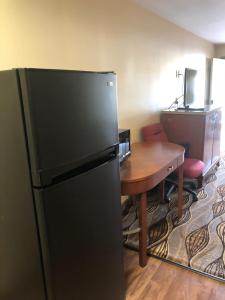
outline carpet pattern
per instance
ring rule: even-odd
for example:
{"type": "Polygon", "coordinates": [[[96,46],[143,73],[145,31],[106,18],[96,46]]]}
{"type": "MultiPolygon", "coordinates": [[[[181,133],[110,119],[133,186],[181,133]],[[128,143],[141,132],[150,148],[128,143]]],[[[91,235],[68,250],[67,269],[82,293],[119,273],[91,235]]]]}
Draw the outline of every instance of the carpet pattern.
{"type": "MultiPolygon", "coordinates": [[[[183,216],[178,220],[176,204],[177,194],[173,194],[169,203],[160,203],[157,197],[157,193],[152,194],[148,199],[148,207],[147,211],[148,221],[148,254],[180,264],[193,270],[199,271],[219,279],[225,280],[225,160],[221,159],[220,165],[216,172],[211,173],[205,180],[204,187],[198,193],[198,201],[194,203],[191,194],[184,192],[184,197],[183,216]]],[[[135,230],[138,226],[138,210],[136,205],[127,205],[123,215],[123,230],[135,230]]],[[[124,241],[124,245],[132,249],[138,250],[138,233],[125,236],[124,241]]]]}

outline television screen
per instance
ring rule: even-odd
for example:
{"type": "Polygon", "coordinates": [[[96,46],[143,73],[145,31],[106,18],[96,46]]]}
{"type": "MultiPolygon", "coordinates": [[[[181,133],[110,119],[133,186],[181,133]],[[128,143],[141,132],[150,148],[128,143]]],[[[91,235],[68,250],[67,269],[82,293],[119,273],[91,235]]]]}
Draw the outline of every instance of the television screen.
{"type": "Polygon", "coordinates": [[[185,108],[188,107],[196,101],[196,84],[197,70],[189,69],[190,68],[185,68],[184,85],[184,106],[185,108]]]}

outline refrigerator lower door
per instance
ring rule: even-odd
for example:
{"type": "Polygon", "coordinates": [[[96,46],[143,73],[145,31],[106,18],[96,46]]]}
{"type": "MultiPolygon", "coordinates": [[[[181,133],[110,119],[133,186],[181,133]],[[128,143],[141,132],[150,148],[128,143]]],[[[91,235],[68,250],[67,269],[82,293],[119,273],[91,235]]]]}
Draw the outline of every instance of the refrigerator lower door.
{"type": "Polygon", "coordinates": [[[124,299],[123,265],[122,256],[121,219],[120,192],[119,169],[118,159],[115,159],[87,172],[40,191],[35,190],[39,226],[44,262],[48,294],[48,299],[67,300],[77,299],[78,300],[119,300],[124,299]]]}

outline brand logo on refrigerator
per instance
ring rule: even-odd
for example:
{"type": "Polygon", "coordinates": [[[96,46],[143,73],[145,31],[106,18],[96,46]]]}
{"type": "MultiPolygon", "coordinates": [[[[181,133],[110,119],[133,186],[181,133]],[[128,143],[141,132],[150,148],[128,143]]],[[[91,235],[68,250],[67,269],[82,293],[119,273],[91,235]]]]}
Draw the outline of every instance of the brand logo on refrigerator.
{"type": "Polygon", "coordinates": [[[107,86],[113,87],[111,86],[113,86],[113,82],[112,81],[108,81],[110,82],[107,82],[107,86]]]}

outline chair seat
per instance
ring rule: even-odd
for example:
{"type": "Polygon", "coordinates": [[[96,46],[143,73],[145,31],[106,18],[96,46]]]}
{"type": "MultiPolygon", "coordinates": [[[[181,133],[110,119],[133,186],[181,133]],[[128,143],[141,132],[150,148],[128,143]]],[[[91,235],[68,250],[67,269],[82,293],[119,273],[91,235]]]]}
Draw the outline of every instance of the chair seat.
{"type": "Polygon", "coordinates": [[[183,166],[183,173],[184,177],[196,178],[203,174],[204,164],[201,160],[189,158],[185,158],[183,166]]]}

